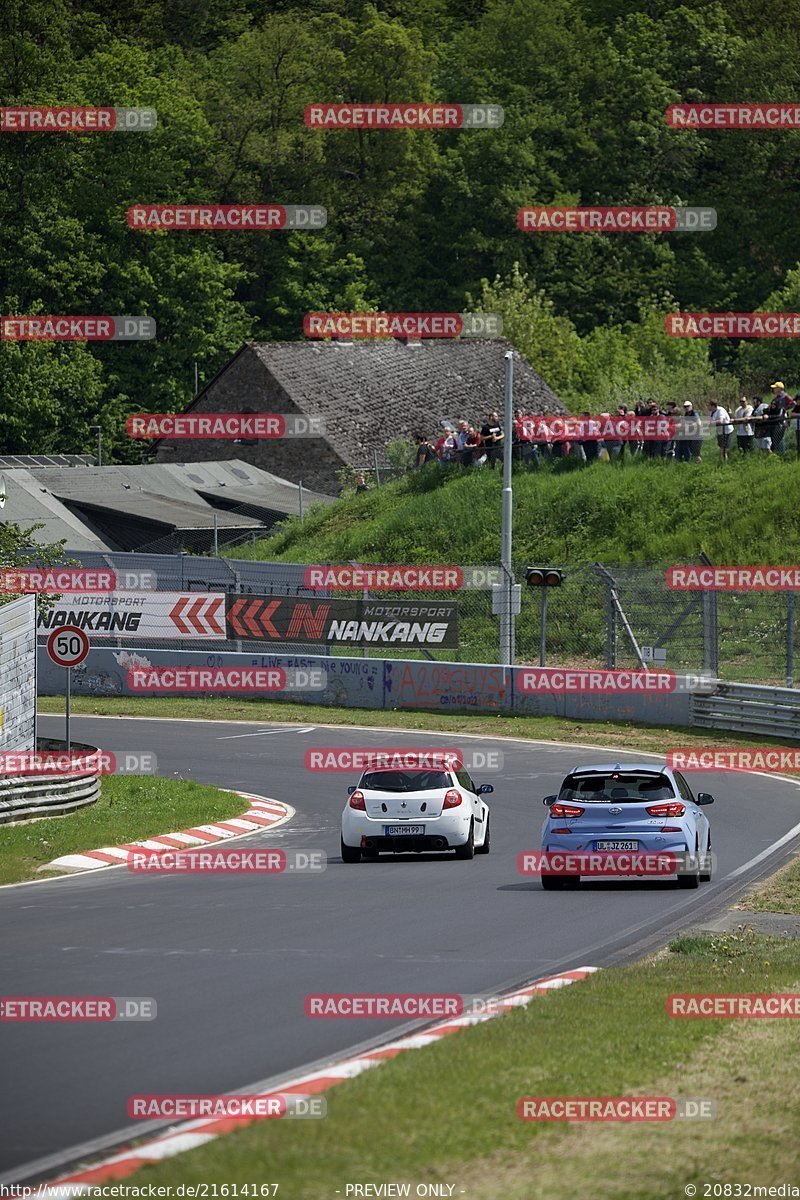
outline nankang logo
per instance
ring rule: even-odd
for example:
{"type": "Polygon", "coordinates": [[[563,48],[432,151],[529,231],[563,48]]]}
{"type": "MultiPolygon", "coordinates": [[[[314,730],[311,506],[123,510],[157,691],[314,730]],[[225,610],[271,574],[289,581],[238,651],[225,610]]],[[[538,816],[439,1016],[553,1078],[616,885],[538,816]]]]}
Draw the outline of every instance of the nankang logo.
{"type": "Polygon", "coordinates": [[[345,621],[333,620],[327,634],[328,641],[350,642],[393,643],[426,645],[442,643],[447,635],[448,626],[447,622],[403,622],[394,620],[384,621],[345,621]]]}

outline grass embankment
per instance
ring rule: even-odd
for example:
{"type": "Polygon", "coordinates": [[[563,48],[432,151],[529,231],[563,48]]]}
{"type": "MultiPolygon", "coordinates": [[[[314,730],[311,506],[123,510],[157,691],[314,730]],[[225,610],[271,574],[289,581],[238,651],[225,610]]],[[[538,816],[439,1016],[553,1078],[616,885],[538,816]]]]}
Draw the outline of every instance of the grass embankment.
{"type": "Polygon", "coordinates": [[[683,992],[775,992],[796,990],[800,982],[800,942],[743,935],[681,939],[669,951],[631,967],[605,970],[585,981],[536,999],[529,1007],[395,1059],[327,1093],[328,1116],[321,1120],[263,1122],[138,1174],[137,1184],[276,1182],[290,1200],[316,1200],[345,1194],[346,1184],[410,1183],[412,1197],[417,1184],[448,1184],[471,1200],[596,1197],[645,1198],[684,1195],[685,1186],[734,1181],[770,1185],[793,1180],[800,1101],[793,1058],[800,1050],[800,1022],[789,1020],[678,1020],[666,1015],[666,997],[683,992]],[[717,1106],[712,1120],[678,1120],[663,1124],[533,1124],[516,1118],[517,1101],[524,1096],[615,1096],[632,1094],[708,1098],[717,1106]]]}
{"type": "Polygon", "coordinates": [[[217,788],[196,783],[148,776],[109,776],[102,779],[100,799],[94,804],[65,815],[39,819],[14,825],[0,825],[0,884],[45,877],[56,873],[38,871],[39,867],[62,855],[116,845],[181,830],[214,820],[240,815],[247,804],[240,797],[217,788]]]}
{"type": "Polygon", "coordinates": [[[759,912],[772,912],[790,914],[800,914],[800,856],[771,877],[755,885],[742,901],[742,908],[759,912]]]}
{"type": "MultiPolygon", "coordinates": [[[[704,663],[704,613],[700,595],[669,592],[663,575],[667,566],[705,554],[716,564],[788,564],[800,561],[800,527],[795,516],[800,485],[800,464],[793,458],[734,458],[724,465],[711,445],[707,462],[691,464],[635,459],[620,467],[600,462],[587,468],[515,474],[514,559],[520,568],[529,562],[565,565],[565,583],[549,596],[546,662],[563,666],[602,666],[606,663],[608,602],[606,581],[591,564],[659,564],[650,572],[614,571],[621,603],[641,645],[666,646],[668,666],[678,671],[699,671],[704,663]]],[[[500,557],[501,471],[444,472],[434,466],[367,494],[346,497],[334,506],[312,510],[303,524],[293,518],[274,536],[234,552],[250,559],[301,563],[496,564],[500,557]]],[[[787,597],[783,593],[743,592],[716,595],[722,678],[784,685],[786,678],[787,597]]],[[[436,660],[491,662],[497,655],[498,631],[488,590],[459,593],[459,648],[432,651],[436,660]]],[[[518,662],[539,661],[539,596],[523,586],[522,609],[516,623],[518,662]]],[[[635,666],[632,647],[620,626],[617,631],[617,667],[635,666]]],[[[419,651],[384,649],[384,657],[418,657],[419,651]]]]}
{"type": "MultiPolygon", "coordinates": [[[[520,563],[665,563],[696,558],[702,550],[716,563],[792,563],[800,561],[800,529],[796,517],[800,480],[800,464],[793,458],[747,456],[722,464],[715,445],[706,445],[707,461],[694,465],[633,459],[620,468],[601,462],[586,468],[514,474],[514,559],[520,563]]],[[[302,524],[293,518],[273,537],[236,549],[236,557],[287,562],[494,563],[500,559],[501,470],[443,473],[436,466],[360,495],[345,496],[337,505],[312,509],[302,524]]]]}

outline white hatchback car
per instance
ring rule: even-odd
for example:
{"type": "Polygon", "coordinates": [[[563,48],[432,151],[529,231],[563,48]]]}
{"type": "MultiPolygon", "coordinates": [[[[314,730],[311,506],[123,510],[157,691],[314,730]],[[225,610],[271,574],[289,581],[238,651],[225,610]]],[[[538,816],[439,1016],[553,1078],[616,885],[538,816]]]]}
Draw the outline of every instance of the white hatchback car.
{"type": "Polygon", "coordinates": [[[492,784],[475,785],[467,771],[460,767],[456,769],[369,769],[363,772],[358,785],[348,788],[349,798],[342,815],[341,838],[341,856],[345,863],[356,863],[363,857],[376,857],[382,850],[394,853],[455,850],[455,858],[471,859],[475,853],[488,853],[490,848],[490,813],[482,795],[493,792],[492,784]]]}

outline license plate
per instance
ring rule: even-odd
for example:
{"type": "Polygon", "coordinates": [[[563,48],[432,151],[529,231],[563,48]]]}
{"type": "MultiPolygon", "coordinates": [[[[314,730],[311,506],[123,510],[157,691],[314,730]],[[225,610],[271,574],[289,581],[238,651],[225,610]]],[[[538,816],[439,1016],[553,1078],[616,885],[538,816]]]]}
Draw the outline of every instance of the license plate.
{"type": "Polygon", "coordinates": [[[593,843],[593,849],[596,851],[629,851],[638,850],[639,846],[638,840],[632,840],[598,840],[593,843]]]}
{"type": "Polygon", "coordinates": [[[400,825],[385,825],[385,836],[420,835],[424,835],[424,825],[408,824],[400,825]]]}

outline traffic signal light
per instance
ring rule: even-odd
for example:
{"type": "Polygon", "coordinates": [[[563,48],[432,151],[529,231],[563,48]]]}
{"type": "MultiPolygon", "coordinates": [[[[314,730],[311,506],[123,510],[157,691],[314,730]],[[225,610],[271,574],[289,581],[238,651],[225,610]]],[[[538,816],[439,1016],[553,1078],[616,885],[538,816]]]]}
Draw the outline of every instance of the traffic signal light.
{"type": "Polygon", "coordinates": [[[531,568],[526,571],[526,581],[529,587],[541,587],[560,586],[564,579],[564,573],[556,569],[539,569],[531,568]]]}

